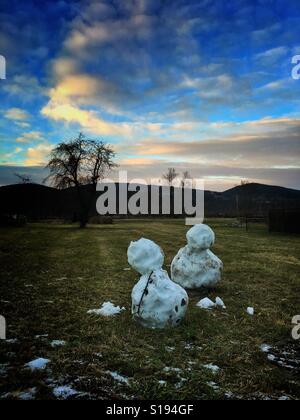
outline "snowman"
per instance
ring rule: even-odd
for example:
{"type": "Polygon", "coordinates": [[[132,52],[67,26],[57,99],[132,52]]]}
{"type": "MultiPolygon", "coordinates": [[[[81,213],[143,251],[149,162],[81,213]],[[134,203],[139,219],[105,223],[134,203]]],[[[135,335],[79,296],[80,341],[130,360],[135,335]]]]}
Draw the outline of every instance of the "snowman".
{"type": "Polygon", "coordinates": [[[186,289],[191,289],[203,287],[214,288],[221,279],[221,275],[223,268],[223,262],[209,250],[215,244],[215,235],[213,231],[209,226],[202,224],[197,224],[187,232],[187,245],[178,252],[171,265],[171,279],[186,289]]]}
{"type": "Polygon", "coordinates": [[[132,290],[132,313],[135,320],[145,327],[152,328],[162,328],[170,326],[174,327],[180,324],[185,315],[188,304],[188,296],[185,290],[170,279],[167,272],[162,269],[164,261],[164,255],[160,247],[152,241],[143,238],[138,241],[131,243],[128,249],[128,262],[137,272],[141,274],[141,278],[132,290]]]}

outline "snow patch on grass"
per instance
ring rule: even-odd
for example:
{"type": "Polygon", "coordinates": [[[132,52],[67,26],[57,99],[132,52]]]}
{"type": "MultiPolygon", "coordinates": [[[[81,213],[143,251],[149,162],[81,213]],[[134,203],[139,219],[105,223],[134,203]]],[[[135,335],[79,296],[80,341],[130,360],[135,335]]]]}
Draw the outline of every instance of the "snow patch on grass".
{"type": "Polygon", "coordinates": [[[16,337],[15,339],[11,339],[5,340],[5,343],[10,344],[17,344],[18,343],[18,339],[16,337]]]}
{"type": "Polygon", "coordinates": [[[120,308],[119,306],[115,306],[113,303],[109,302],[104,302],[106,303],[103,303],[101,308],[100,309],[96,309],[90,310],[86,313],[91,314],[106,316],[106,317],[113,316],[122,312],[126,310],[125,307],[120,308]]]}
{"type": "Polygon", "coordinates": [[[208,384],[207,385],[215,391],[218,391],[220,388],[215,382],[211,381],[206,383],[208,384]]]}
{"type": "Polygon", "coordinates": [[[214,302],[210,299],[206,297],[198,302],[196,306],[200,307],[202,309],[207,309],[209,310],[216,307],[221,307],[222,309],[226,309],[226,307],[223,301],[220,297],[216,297],[215,302],[214,302]]]}
{"type": "Polygon", "coordinates": [[[276,360],[276,357],[272,354],[268,354],[267,356],[268,360],[272,362],[276,360]]]}
{"type": "Polygon", "coordinates": [[[179,382],[175,384],[175,388],[178,389],[179,389],[183,386],[186,381],[187,383],[187,379],[185,378],[180,378],[179,382]]]}
{"type": "Polygon", "coordinates": [[[174,372],[178,373],[182,372],[182,370],[178,368],[170,367],[165,367],[163,370],[163,371],[168,373],[170,372],[174,372]]]}
{"type": "Polygon", "coordinates": [[[226,309],[226,307],[223,301],[220,297],[217,297],[215,301],[216,306],[219,306],[223,308],[224,309],[226,309]]]}
{"type": "Polygon", "coordinates": [[[198,302],[196,306],[201,308],[202,309],[207,309],[209,310],[213,308],[214,306],[215,308],[215,303],[211,300],[209,298],[205,298],[203,299],[198,302]]]}
{"type": "Polygon", "coordinates": [[[64,400],[76,395],[78,395],[78,392],[71,387],[69,386],[59,386],[53,389],[53,395],[57,398],[62,399],[64,400]]]}
{"type": "Polygon", "coordinates": [[[158,384],[162,386],[166,386],[167,382],[168,381],[163,380],[159,380],[158,383],[158,384]]]}
{"type": "Polygon", "coordinates": [[[28,390],[20,393],[19,394],[17,397],[19,400],[23,400],[25,401],[30,400],[34,400],[37,392],[37,390],[36,388],[32,388],[28,390]]]}
{"type": "Polygon", "coordinates": [[[7,375],[9,366],[10,365],[6,363],[4,364],[0,364],[0,378],[2,375],[2,377],[7,375]]]}
{"type": "Polygon", "coordinates": [[[205,367],[203,368],[210,370],[215,374],[217,374],[220,370],[221,369],[217,366],[212,364],[207,364],[202,366],[205,367]]]}
{"type": "Polygon", "coordinates": [[[254,308],[252,307],[248,307],[247,309],[247,313],[251,316],[253,316],[255,311],[254,312],[254,308]]]}
{"type": "Polygon", "coordinates": [[[260,347],[261,351],[265,353],[269,353],[269,352],[272,348],[273,347],[267,344],[262,344],[260,347]]]}
{"type": "Polygon", "coordinates": [[[127,385],[129,384],[129,380],[128,377],[123,376],[116,372],[111,371],[107,371],[108,374],[115,380],[121,383],[127,384],[127,385]]]}
{"type": "Polygon", "coordinates": [[[47,334],[43,334],[41,335],[37,335],[36,334],[35,339],[43,339],[48,338],[49,335],[47,334]]]}
{"type": "Polygon", "coordinates": [[[0,396],[0,400],[10,399],[27,400],[34,400],[37,392],[37,390],[36,388],[32,388],[25,391],[19,392],[20,391],[6,393],[1,395],[0,396]]]}
{"type": "Polygon", "coordinates": [[[38,358],[26,364],[25,367],[26,367],[32,370],[32,371],[37,370],[42,370],[46,368],[47,364],[51,363],[49,359],[39,358],[38,358]]]}
{"type": "Polygon", "coordinates": [[[63,340],[54,340],[50,343],[51,347],[55,348],[56,347],[61,347],[66,345],[66,342],[63,340]]]}
{"type": "Polygon", "coordinates": [[[194,350],[201,351],[202,349],[202,347],[194,345],[194,344],[189,343],[185,343],[184,345],[184,349],[187,350],[194,350]]]}

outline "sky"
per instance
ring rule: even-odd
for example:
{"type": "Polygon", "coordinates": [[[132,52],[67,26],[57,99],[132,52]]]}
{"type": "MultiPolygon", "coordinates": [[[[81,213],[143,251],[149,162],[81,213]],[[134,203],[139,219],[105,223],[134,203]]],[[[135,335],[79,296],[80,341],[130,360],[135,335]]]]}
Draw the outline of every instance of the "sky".
{"type": "Polygon", "coordinates": [[[0,54],[6,60],[6,79],[0,80],[0,185],[17,182],[15,173],[29,174],[35,182],[41,182],[46,173],[44,168],[50,152],[56,144],[76,137],[81,131],[89,138],[100,139],[114,146],[119,169],[128,170],[130,178],[159,179],[168,167],[175,167],[178,173],[188,170],[194,178],[203,178],[207,189],[222,191],[237,185],[243,180],[299,189],[300,173],[300,80],[292,79],[292,57],[300,54],[300,0],[145,0],[43,0],[11,1],[0,4],[0,54]]]}

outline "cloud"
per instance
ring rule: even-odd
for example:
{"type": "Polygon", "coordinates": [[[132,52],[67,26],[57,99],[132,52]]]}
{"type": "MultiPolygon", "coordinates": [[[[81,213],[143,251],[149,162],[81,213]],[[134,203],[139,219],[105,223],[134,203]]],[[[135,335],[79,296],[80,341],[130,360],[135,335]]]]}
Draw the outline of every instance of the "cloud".
{"type": "Polygon", "coordinates": [[[164,2],[154,0],[149,3],[145,1],[127,1],[126,6],[121,2],[114,2],[88,3],[70,25],[70,31],[67,35],[61,52],[53,62],[52,73],[55,92],[50,91],[50,97],[64,89],[78,100],[77,105],[96,106],[106,112],[118,115],[126,115],[130,112],[136,113],[138,106],[147,106],[147,102],[153,107],[157,107],[157,95],[174,90],[178,83],[178,77],[183,68],[190,69],[200,63],[197,45],[192,35],[194,15],[188,13],[189,7],[183,5],[178,1],[168,7],[164,2]],[[86,93],[80,88],[80,84],[74,87],[74,81],[81,79],[81,86],[88,85],[86,93]],[[186,60],[187,47],[191,56],[186,60]],[[95,88],[90,90],[91,83],[95,88]],[[187,23],[191,21],[190,25],[186,28],[187,23]],[[76,95],[77,89],[82,90],[76,95]]]}
{"type": "Polygon", "coordinates": [[[11,77],[13,78],[8,78],[6,82],[3,86],[3,90],[12,96],[17,96],[22,97],[23,100],[27,102],[35,99],[36,101],[37,96],[41,96],[45,95],[45,89],[41,85],[39,81],[36,77],[29,75],[31,74],[23,75],[18,74],[18,75],[11,77]]]}
{"type": "Polygon", "coordinates": [[[111,97],[116,93],[117,88],[111,83],[98,77],[94,77],[84,74],[70,74],[59,81],[55,88],[50,89],[49,94],[50,101],[41,109],[41,114],[55,121],[62,121],[66,123],[71,123],[78,124],[82,130],[90,132],[97,135],[117,135],[121,137],[131,136],[139,130],[148,130],[151,132],[159,132],[161,129],[161,124],[144,121],[139,121],[136,117],[136,121],[118,122],[108,121],[101,117],[101,109],[104,108],[103,113],[111,117],[114,113],[114,120],[116,113],[118,116],[118,110],[111,108],[111,104],[104,98],[111,97]],[[91,106],[99,110],[92,109],[88,109],[91,106]]]}
{"type": "Polygon", "coordinates": [[[85,131],[87,131],[97,135],[129,135],[132,131],[130,124],[114,123],[107,122],[100,118],[95,111],[81,109],[68,103],[50,101],[41,111],[43,115],[57,121],[62,121],[66,123],[77,123],[85,131]]]}
{"type": "MultiPolygon", "coordinates": [[[[82,129],[97,135],[115,135],[122,136],[131,135],[133,131],[133,127],[128,123],[122,122],[114,122],[108,121],[101,117],[101,109],[104,104],[106,114],[110,111],[116,113],[116,110],[110,108],[110,104],[103,98],[112,96],[115,91],[115,87],[108,81],[102,80],[101,77],[95,77],[85,74],[68,74],[58,81],[55,87],[49,90],[49,102],[41,109],[41,114],[55,121],[61,121],[67,123],[78,124],[82,129]],[[92,107],[99,110],[86,109],[92,107]]],[[[65,68],[69,64],[60,63],[58,72],[64,72],[65,68]]]]}
{"type": "Polygon", "coordinates": [[[41,74],[47,58],[53,54],[64,36],[66,27],[68,20],[72,19],[79,10],[79,3],[77,0],[73,1],[56,1],[58,2],[47,1],[46,5],[38,4],[33,0],[28,0],[22,3],[12,0],[0,9],[0,49],[2,54],[8,58],[9,79],[15,76],[22,75],[32,75],[35,70],[37,74],[41,74]],[[45,15],[45,6],[48,12],[45,15]]]}
{"type": "Polygon", "coordinates": [[[153,138],[146,139],[135,146],[129,149],[139,156],[148,157],[161,157],[165,159],[185,159],[187,164],[192,164],[197,161],[200,164],[222,165],[234,168],[260,167],[265,168],[271,168],[275,166],[290,166],[299,167],[298,159],[300,152],[300,119],[283,118],[275,119],[268,118],[260,120],[241,123],[212,124],[215,131],[211,132],[210,137],[204,137],[200,140],[176,140],[153,138]],[[226,128],[230,131],[224,136],[224,128],[226,128]]]}
{"type": "Polygon", "coordinates": [[[282,26],[280,23],[276,23],[272,25],[265,26],[261,29],[258,29],[251,32],[251,36],[252,40],[259,44],[260,44],[264,45],[266,42],[270,42],[274,37],[282,32],[282,26]]]}
{"type": "Polygon", "coordinates": [[[136,167],[140,165],[147,166],[149,166],[157,164],[157,160],[153,159],[137,157],[133,157],[135,158],[129,158],[120,160],[119,163],[120,166],[136,167]]]}
{"type": "Polygon", "coordinates": [[[130,0],[123,2],[91,1],[81,3],[80,11],[68,25],[61,48],[50,66],[50,81],[53,87],[48,91],[49,101],[42,114],[56,121],[70,121],[69,116],[60,118],[57,111],[71,106],[75,107],[79,125],[84,121],[82,128],[98,134],[129,136],[128,121],[132,128],[143,114],[148,120],[148,128],[159,122],[166,123],[177,114],[183,120],[216,118],[216,114],[234,115],[238,118],[244,118],[247,113],[264,112],[267,105],[270,112],[281,106],[282,92],[279,97],[271,97],[271,89],[256,91],[256,87],[276,83],[267,72],[263,76],[260,66],[264,60],[278,59],[290,49],[286,46],[269,48],[258,54],[247,54],[247,59],[240,52],[249,46],[249,36],[257,37],[270,28],[277,34],[281,27],[272,17],[272,13],[258,24],[260,33],[254,33],[255,25],[249,24],[249,16],[256,16],[256,8],[243,1],[238,8],[233,7],[233,18],[224,21],[222,9],[209,0],[164,2],[157,0],[130,0]],[[98,133],[101,126],[106,132],[98,133]],[[126,128],[122,134],[120,128],[126,128]]]}
{"type": "Polygon", "coordinates": [[[86,102],[88,98],[91,99],[95,95],[100,92],[102,88],[101,81],[97,78],[86,75],[71,75],[67,76],[59,82],[55,88],[50,90],[50,96],[52,101],[57,102],[70,102],[77,101],[82,104],[86,102]]]}
{"type": "Polygon", "coordinates": [[[275,64],[280,60],[283,60],[287,55],[290,49],[284,46],[280,46],[282,47],[273,48],[258,54],[256,54],[255,59],[262,65],[267,66],[271,66],[275,64]]]}
{"type": "Polygon", "coordinates": [[[78,72],[77,62],[75,56],[74,58],[68,57],[61,57],[52,61],[52,70],[54,74],[54,77],[59,80],[67,76],[69,76],[78,72]]]}
{"type": "MultiPolygon", "coordinates": [[[[254,182],[280,186],[284,185],[291,188],[299,189],[300,168],[266,168],[256,167],[254,161],[252,166],[248,168],[244,167],[232,167],[224,165],[220,162],[215,166],[210,163],[194,162],[186,162],[183,158],[179,160],[166,157],[166,160],[161,159],[159,163],[152,163],[151,159],[145,161],[145,163],[136,164],[133,162],[122,162],[121,170],[128,170],[128,179],[142,178],[149,182],[151,179],[158,180],[162,178],[162,174],[170,167],[176,168],[177,172],[182,173],[187,170],[190,172],[193,178],[203,179],[205,182],[205,188],[210,190],[221,191],[228,189],[240,184],[241,180],[247,180],[254,182]]],[[[114,178],[117,179],[117,173],[114,178]]]]}
{"type": "Polygon", "coordinates": [[[25,166],[42,166],[46,164],[49,156],[51,152],[54,147],[54,145],[46,143],[41,143],[34,147],[32,147],[28,148],[25,154],[25,163],[24,161],[25,166]]]}
{"type": "MultiPolygon", "coordinates": [[[[94,76],[82,73],[73,73],[69,74],[65,74],[63,77],[59,77],[55,87],[50,89],[48,93],[50,100],[49,102],[64,104],[70,104],[80,106],[97,106],[98,109],[105,108],[106,112],[109,112],[111,107],[111,101],[106,99],[112,97],[116,94],[117,87],[107,80],[104,79],[99,76],[94,76]]],[[[112,113],[116,113],[116,109],[111,109],[112,113]]],[[[64,71],[62,68],[58,71],[64,71]]]]}
{"type": "Polygon", "coordinates": [[[23,149],[19,147],[15,147],[11,152],[7,153],[5,153],[1,154],[1,156],[0,160],[1,164],[7,164],[16,158],[23,150],[23,149]]]}
{"type": "Polygon", "coordinates": [[[224,104],[237,106],[244,99],[251,94],[251,87],[250,80],[245,77],[241,78],[234,77],[229,74],[222,74],[215,76],[191,78],[187,77],[182,81],[182,87],[190,88],[196,91],[203,103],[207,105],[216,104],[219,106],[224,104]]]}
{"type": "MultiPolygon", "coordinates": [[[[157,26],[159,17],[155,15],[148,15],[138,11],[133,7],[128,10],[126,14],[117,16],[116,13],[108,19],[104,20],[102,15],[95,14],[91,8],[87,8],[84,13],[90,23],[87,26],[84,21],[75,20],[73,29],[65,42],[66,48],[77,53],[88,47],[95,46],[99,47],[103,45],[129,42],[133,40],[147,40],[154,35],[154,31],[157,26]]],[[[120,4],[119,9],[122,7],[120,4]]]]}
{"type": "Polygon", "coordinates": [[[4,117],[10,120],[17,121],[25,121],[29,119],[30,117],[29,113],[26,111],[22,109],[18,108],[10,108],[4,113],[4,117]]]}
{"type": "Polygon", "coordinates": [[[19,127],[25,129],[30,128],[30,123],[26,122],[16,121],[15,124],[19,127]]]}
{"type": "Polygon", "coordinates": [[[43,139],[43,135],[41,132],[37,131],[32,131],[30,132],[24,133],[24,134],[16,139],[16,142],[21,143],[28,143],[28,142],[41,140],[43,139]]]}

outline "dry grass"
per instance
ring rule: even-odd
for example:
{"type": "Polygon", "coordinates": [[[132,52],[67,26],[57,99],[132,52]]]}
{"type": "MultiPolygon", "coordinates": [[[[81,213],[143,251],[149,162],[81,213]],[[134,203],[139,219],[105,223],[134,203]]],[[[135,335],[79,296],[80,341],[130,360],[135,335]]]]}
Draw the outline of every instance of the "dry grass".
{"type": "Polygon", "coordinates": [[[297,371],[283,368],[269,362],[259,346],[264,343],[280,347],[292,345],[295,351],[297,343],[291,340],[291,318],[299,312],[299,270],[300,236],[270,235],[264,226],[253,226],[248,233],[240,229],[230,227],[230,221],[216,220],[208,221],[217,233],[217,242],[214,251],[223,260],[225,267],[224,278],[218,289],[210,292],[203,290],[190,293],[190,304],[187,317],[182,325],[174,330],[154,331],[141,328],[130,319],[130,292],[138,277],[133,271],[123,271],[127,266],[126,252],[129,242],[142,236],[155,240],[165,250],[167,267],[179,248],[185,244],[185,233],[187,229],[181,221],[141,221],[124,222],[81,230],[71,226],[33,225],[20,229],[1,229],[0,313],[6,317],[8,325],[8,338],[18,338],[18,343],[10,344],[0,341],[0,366],[6,364],[6,373],[0,370],[0,394],[10,393],[7,397],[14,398],[15,393],[36,387],[36,398],[53,398],[52,390],[54,385],[69,384],[83,395],[79,398],[203,399],[223,399],[229,391],[233,398],[277,398],[283,395],[296,399],[300,395],[297,371]],[[107,319],[87,314],[88,309],[98,308],[107,299],[125,307],[127,311],[114,318],[107,319]],[[227,310],[202,311],[194,305],[204,296],[214,298],[219,295],[225,302],[227,310]],[[24,364],[37,357],[46,357],[52,361],[44,372],[34,373],[24,369],[24,364]],[[129,385],[117,383],[106,371],[114,371],[131,379],[129,385]],[[49,343],[54,339],[66,340],[67,346],[53,349],[49,343]],[[202,367],[210,362],[221,368],[217,375],[202,367]],[[256,312],[253,318],[246,314],[247,306],[254,306],[256,312]],[[163,372],[165,366],[180,368],[181,372],[163,372]],[[214,390],[207,384],[213,380],[219,388],[214,390]],[[48,334],[47,338],[35,339],[40,334],[48,334]],[[164,386],[158,381],[166,381],[164,386]]]}

